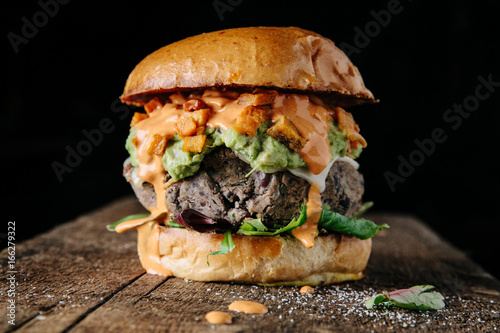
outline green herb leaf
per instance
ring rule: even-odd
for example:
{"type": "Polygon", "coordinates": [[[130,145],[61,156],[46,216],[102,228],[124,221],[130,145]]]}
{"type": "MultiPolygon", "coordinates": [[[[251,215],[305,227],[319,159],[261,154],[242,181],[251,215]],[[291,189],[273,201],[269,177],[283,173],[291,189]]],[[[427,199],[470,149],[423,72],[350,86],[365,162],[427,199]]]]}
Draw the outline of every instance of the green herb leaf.
{"type": "Polygon", "coordinates": [[[167,226],[169,227],[178,228],[183,228],[185,229],[186,227],[178,223],[171,220],[167,222],[167,226]]]}
{"type": "MultiPolygon", "coordinates": [[[[377,232],[385,228],[389,228],[388,224],[384,224],[379,226],[371,221],[364,219],[357,219],[344,216],[335,212],[332,212],[328,206],[322,206],[322,213],[318,225],[321,228],[331,231],[352,235],[363,240],[373,237],[377,232]]],[[[301,208],[301,213],[298,219],[294,219],[285,226],[275,225],[274,228],[266,228],[260,219],[249,220],[244,222],[238,231],[238,234],[250,236],[271,236],[290,231],[305,223],[307,216],[307,209],[304,204],[301,208]]]]}
{"type": "Polygon", "coordinates": [[[383,302],[389,301],[390,300],[383,295],[378,295],[369,299],[365,302],[365,306],[369,309],[372,309],[374,305],[377,305],[383,302]]]}
{"type": "Polygon", "coordinates": [[[361,207],[353,216],[353,218],[357,218],[364,214],[367,211],[374,205],[374,202],[372,201],[364,203],[363,203],[361,207]]]}
{"type": "Polygon", "coordinates": [[[254,231],[256,230],[251,224],[247,223],[243,223],[240,227],[239,231],[240,230],[245,231],[254,231]]]}
{"type": "Polygon", "coordinates": [[[106,226],[107,230],[110,231],[115,231],[115,227],[119,224],[130,220],[138,219],[147,217],[150,214],[144,213],[140,213],[142,214],[134,214],[124,217],[121,219],[113,223],[106,226]]]}
{"type": "Polygon", "coordinates": [[[248,220],[243,223],[243,224],[247,224],[252,227],[251,228],[251,229],[246,226],[245,229],[251,231],[249,230],[266,231],[268,230],[266,226],[262,223],[260,219],[254,219],[252,220],[248,220]]]}
{"type": "Polygon", "coordinates": [[[230,230],[227,230],[225,234],[224,238],[220,246],[220,247],[219,251],[212,252],[207,255],[207,265],[209,265],[209,256],[212,255],[220,255],[227,254],[232,251],[235,247],[235,245],[233,242],[231,232],[230,230]]]}
{"type": "Polygon", "coordinates": [[[323,206],[322,214],[318,223],[319,227],[323,228],[330,231],[351,235],[363,240],[371,238],[379,231],[385,228],[390,228],[387,224],[380,225],[380,226],[369,220],[361,218],[358,219],[344,216],[335,212],[330,211],[328,206],[323,206]]]}
{"type": "Polygon", "coordinates": [[[238,231],[239,234],[250,236],[271,236],[289,231],[296,228],[302,224],[306,221],[306,207],[304,204],[301,208],[301,213],[298,219],[294,219],[288,223],[288,225],[270,229],[266,228],[262,223],[260,219],[257,219],[244,222],[238,231]]]}
{"type": "Polygon", "coordinates": [[[371,309],[375,306],[384,303],[402,308],[414,310],[435,310],[442,309],[445,305],[443,295],[438,292],[428,292],[435,287],[431,285],[417,285],[419,286],[414,286],[408,289],[397,290],[389,293],[385,290],[381,295],[377,295],[367,300],[365,304],[368,309],[371,309]]]}

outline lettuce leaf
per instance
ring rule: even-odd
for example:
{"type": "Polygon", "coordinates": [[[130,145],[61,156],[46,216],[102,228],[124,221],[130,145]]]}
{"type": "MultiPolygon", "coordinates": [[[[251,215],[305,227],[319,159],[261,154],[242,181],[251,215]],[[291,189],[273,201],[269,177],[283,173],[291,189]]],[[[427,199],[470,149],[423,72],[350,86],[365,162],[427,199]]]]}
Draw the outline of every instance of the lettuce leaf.
{"type": "MultiPolygon", "coordinates": [[[[318,228],[322,228],[331,231],[352,235],[363,240],[373,237],[377,232],[385,228],[389,228],[388,224],[377,225],[371,221],[361,218],[350,218],[331,211],[328,206],[323,206],[321,215],[318,224],[318,228]]],[[[272,228],[268,228],[263,224],[261,219],[255,219],[244,221],[236,233],[248,236],[271,236],[283,233],[287,233],[291,234],[291,231],[306,222],[307,216],[307,208],[302,204],[300,217],[293,219],[285,226],[275,224],[272,228]]],[[[167,226],[177,228],[184,228],[189,227],[199,231],[198,224],[204,228],[208,227],[211,231],[220,230],[221,225],[219,226],[211,220],[207,222],[207,218],[201,217],[195,214],[183,216],[183,219],[177,219],[166,223],[167,226]],[[186,226],[186,217],[191,222],[196,222],[186,226]],[[196,224],[196,228],[191,225],[196,224]]],[[[209,266],[209,255],[221,255],[229,253],[234,249],[235,245],[232,239],[231,230],[226,230],[219,251],[210,252],[207,256],[207,263],[209,266]]],[[[125,217],[107,226],[108,231],[115,231],[116,226],[121,223],[126,221],[148,217],[149,214],[134,214],[125,217]]],[[[140,222],[138,225],[161,218],[165,214],[163,213],[140,222]]],[[[206,232],[208,230],[201,230],[206,232]]]]}
{"type": "Polygon", "coordinates": [[[417,285],[419,286],[414,286],[408,289],[402,289],[391,292],[383,291],[382,294],[377,295],[367,300],[365,304],[368,309],[372,309],[375,306],[381,304],[386,304],[413,310],[436,310],[444,308],[445,304],[443,295],[438,292],[428,292],[435,287],[431,285],[417,285]]]}
{"type": "Polygon", "coordinates": [[[389,228],[389,225],[385,224],[380,225],[380,226],[369,220],[362,218],[347,217],[338,213],[330,211],[329,206],[322,206],[322,213],[319,221],[318,226],[329,231],[337,232],[354,236],[362,240],[368,239],[374,236],[379,231],[385,228],[389,228]]]}
{"type": "MultiPolygon", "coordinates": [[[[380,225],[380,226],[371,221],[361,218],[352,218],[344,216],[335,212],[332,212],[328,206],[322,206],[322,213],[318,223],[318,227],[330,231],[337,232],[354,236],[363,240],[373,237],[377,232],[385,228],[390,228],[387,224],[380,225]]],[[[301,208],[301,213],[298,219],[294,219],[285,226],[274,225],[274,228],[267,228],[260,219],[255,219],[244,222],[236,233],[249,236],[271,236],[282,233],[288,232],[296,228],[305,223],[307,217],[306,208],[304,204],[301,208]]]]}

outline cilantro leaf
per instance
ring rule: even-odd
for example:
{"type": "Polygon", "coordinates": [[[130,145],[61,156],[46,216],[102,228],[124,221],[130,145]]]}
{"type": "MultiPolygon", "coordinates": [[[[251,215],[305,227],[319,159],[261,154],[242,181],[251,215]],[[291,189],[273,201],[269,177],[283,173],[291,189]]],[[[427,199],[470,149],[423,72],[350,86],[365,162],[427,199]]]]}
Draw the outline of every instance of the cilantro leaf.
{"type": "Polygon", "coordinates": [[[435,287],[431,285],[417,285],[419,286],[414,286],[408,289],[402,289],[391,292],[383,291],[384,292],[369,299],[365,302],[365,306],[369,309],[371,309],[375,306],[383,303],[387,303],[399,307],[414,310],[435,310],[442,309],[445,305],[443,296],[438,292],[428,292],[435,287]]]}

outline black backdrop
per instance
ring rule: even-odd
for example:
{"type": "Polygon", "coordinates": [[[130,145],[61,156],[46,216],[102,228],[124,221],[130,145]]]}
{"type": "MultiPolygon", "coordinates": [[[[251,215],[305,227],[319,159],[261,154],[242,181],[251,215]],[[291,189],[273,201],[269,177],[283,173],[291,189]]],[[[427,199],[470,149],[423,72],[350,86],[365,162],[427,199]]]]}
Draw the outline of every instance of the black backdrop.
{"type": "Polygon", "coordinates": [[[351,59],[360,70],[367,86],[382,101],[376,105],[351,108],[369,145],[359,160],[366,182],[366,199],[375,201],[374,210],[403,212],[419,217],[450,242],[465,251],[494,275],[500,276],[497,260],[500,229],[497,206],[499,179],[496,158],[497,124],[500,120],[499,106],[500,92],[498,6],[494,2],[456,1],[390,0],[365,3],[314,1],[260,1],[240,0],[161,2],[32,0],[11,2],[2,11],[3,33],[2,90],[1,148],[2,186],[7,201],[2,201],[3,228],[1,242],[4,247],[7,220],[17,221],[17,240],[26,239],[132,192],[121,176],[122,161],[127,157],[124,145],[130,118],[122,119],[125,111],[116,104],[128,74],[143,57],[162,46],[182,38],[208,31],[244,26],[297,26],[315,31],[344,46],[351,59]],[[56,175],[53,162],[67,165],[68,149],[79,149],[88,156],[71,160],[71,171],[56,175]],[[96,134],[92,146],[82,142],[103,125],[102,139],[96,134]]]}

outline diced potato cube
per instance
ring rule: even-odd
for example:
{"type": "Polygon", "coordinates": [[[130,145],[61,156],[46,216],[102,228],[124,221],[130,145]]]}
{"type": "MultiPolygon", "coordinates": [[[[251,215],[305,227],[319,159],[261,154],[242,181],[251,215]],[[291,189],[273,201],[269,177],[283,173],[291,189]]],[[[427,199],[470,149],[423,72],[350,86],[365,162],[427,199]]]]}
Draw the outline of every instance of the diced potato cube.
{"type": "Polygon", "coordinates": [[[154,134],[151,142],[148,148],[148,153],[150,154],[154,154],[162,156],[164,154],[166,146],[167,140],[166,136],[165,136],[158,134],[154,134]]]}
{"type": "Polygon", "coordinates": [[[183,138],[183,144],[182,151],[187,152],[200,153],[203,149],[206,139],[207,135],[201,134],[203,135],[196,135],[183,138]]]}
{"type": "Polygon", "coordinates": [[[163,103],[157,98],[159,97],[156,97],[154,98],[144,105],[144,108],[148,115],[152,112],[163,107],[163,103]]]}
{"type": "Polygon", "coordinates": [[[141,121],[149,117],[148,114],[143,113],[135,112],[131,120],[130,126],[132,127],[134,126],[141,121]]]}
{"type": "Polygon", "coordinates": [[[190,115],[195,121],[197,124],[197,126],[205,126],[210,116],[211,112],[211,110],[207,108],[203,109],[191,112],[190,115]]]}
{"type": "Polygon", "coordinates": [[[254,137],[258,127],[263,122],[267,120],[269,111],[268,107],[248,106],[243,109],[243,110],[238,116],[236,120],[233,125],[233,130],[241,134],[246,134],[252,137],[254,137]]]}
{"type": "Polygon", "coordinates": [[[245,93],[240,96],[238,100],[238,104],[243,105],[250,105],[257,106],[266,105],[270,105],[274,103],[274,101],[278,94],[277,91],[271,90],[273,91],[263,91],[256,93],[255,92],[251,94],[249,93],[245,93]]]}
{"type": "Polygon", "coordinates": [[[347,138],[352,142],[359,142],[364,149],[367,145],[367,141],[359,134],[359,126],[355,122],[353,117],[351,113],[347,112],[338,106],[335,111],[338,122],[346,132],[347,138]]]}
{"type": "Polygon", "coordinates": [[[201,126],[197,128],[196,135],[199,135],[204,134],[205,128],[204,126],[201,126]]]}
{"type": "Polygon", "coordinates": [[[177,132],[180,137],[183,138],[195,134],[198,126],[197,125],[196,121],[190,116],[184,116],[180,118],[179,118],[175,126],[177,132]]]}
{"type": "Polygon", "coordinates": [[[185,111],[195,111],[197,110],[209,108],[207,104],[202,100],[198,99],[191,99],[184,103],[183,107],[185,111]]]}
{"type": "Polygon", "coordinates": [[[304,147],[306,141],[303,139],[298,131],[291,121],[285,116],[281,116],[272,127],[267,130],[267,134],[271,136],[292,150],[297,152],[304,147]]]}

